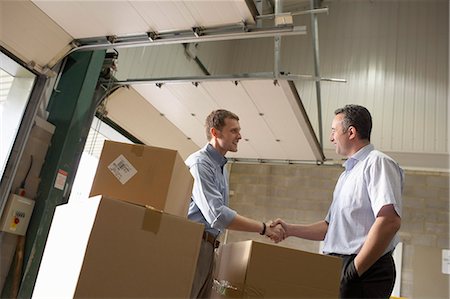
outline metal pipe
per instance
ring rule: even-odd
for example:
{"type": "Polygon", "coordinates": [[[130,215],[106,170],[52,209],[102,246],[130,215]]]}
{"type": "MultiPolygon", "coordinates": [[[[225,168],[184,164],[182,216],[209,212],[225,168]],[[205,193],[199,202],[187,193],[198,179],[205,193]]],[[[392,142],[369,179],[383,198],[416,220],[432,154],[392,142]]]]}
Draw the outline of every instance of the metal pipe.
{"type": "MultiPolygon", "coordinates": [[[[148,78],[132,79],[121,81],[115,81],[113,85],[128,85],[151,84],[181,83],[201,82],[214,81],[225,81],[254,80],[275,80],[273,72],[262,72],[258,73],[249,73],[229,75],[220,75],[198,76],[174,77],[148,78]]],[[[279,79],[284,80],[303,80],[314,81],[319,80],[315,77],[310,75],[303,75],[290,74],[286,75],[279,75],[279,79]]],[[[324,78],[318,79],[322,81],[327,81],[345,83],[346,79],[324,78]]]]}
{"type": "Polygon", "coordinates": [[[285,13],[279,12],[281,13],[275,13],[271,14],[261,15],[256,17],[257,20],[270,19],[274,19],[275,17],[282,16],[292,16],[292,13],[290,12],[283,12],[285,13]]]}
{"type": "Polygon", "coordinates": [[[298,15],[313,14],[324,13],[328,13],[328,7],[323,7],[325,8],[317,8],[309,10],[301,11],[299,11],[291,12],[292,17],[293,16],[298,15]]]}
{"type": "Polygon", "coordinates": [[[345,79],[331,78],[321,77],[320,79],[321,81],[336,82],[341,83],[345,83],[348,81],[345,79]]]}
{"type": "Polygon", "coordinates": [[[255,2],[257,11],[259,15],[258,15],[255,17],[256,21],[256,26],[259,28],[261,28],[263,24],[261,23],[263,22],[261,18],[259,18],[263,13],[263,0],[256,0],[255,2]]]}
{"type": "Polygon", "coordinates": [[[146,38],[138,37],[138,40],[134,40],[130,37],[127,37],[127,41],[122,42],[118,41],[91,44],[80,46],[71,50],[66,56],[76,51],[86,51],[101,50],[113,48],[125,48],[143,46],[164,45],[171,44],[214,41],[232,40],[241,39],[254,38],[271,37],[278,34],[282,36],[287,35],[293,35],[306,34],[306,26],[285,26],[281,28],[275,27],[261,29],[257,28],[253,29],[246,29],[249,31],[207,34],[195,36],[193,33],[187,37],[186,31],[183,36],[174,33],[170,34],[161,34],[151,37],[146,38]]]}
{"type": "MultiPolygon", "coordinates": [[[[279,35],[275,35],[274,40],[274,77],[277,79],[279,76],[280,71],[279,70],[280,66],[280,62],[281,42],[281,36],[279,35]]],[[[275,15],[282,13],[282,5],[281,0],[275,0],[275,7],[274,9],[275,15]]]]}
{"type": "Polygon", "coordinates": [[[178,31],[162,33],[156,33],[152,32],[130,36],[116,37],[109,37],[105,38],[101,41],[90,38],[89,39],[74,41],[71,43],[72,49],[70,50],[58,60],[53,61],[51,65],[46,66],[50,69],[64,58],[77,51],[91,51],[117,48],[124,48],[175,44],[230,40],[257,38],[270,37],[277,35],[293,35],[306,34],[306,26],[290,26],[276,27],[260,28],[256,27],[252,28],[248,27],[243,23],[234,26],[230,25],[225,27],[199,28],[195,28],[191,31],[178,31]],[[84,40],[87,44],[83,45],[84,40]]]}
{"type": "MultiPolygon", "coordinates": [[[[311,12],[311,33],[313,46],[314,66],[314,73],[317,78],[320,78],[320,70],[319,51],[318,28],[317,15],[311,12]]],[[[319,142],[322,150],[323,150],[323,141],[322,120],[321,97],[321,87],[320,80],[315,80],[318,115],[319,138],[319,142]]],[[[315,0],[310,0],[311,6],[311,10],[315,10],[315,0]]]]}
{"type": "Polygon", "coordinates": [[[312,165],[310,164],[318,165],[322,165],[325,163],[322,161],[298,160],[294,160],[272,159],[262,159],[242,158],[228,158],[228,161],[232,163],[241,164],[263,164],[280,165],[301,164],[305,164],[312,165]]]}
{"type": "Polygon", "coordinates": [[[292,16],[309,14],[314,13],[314,14],[323,13],[328,13],[328,8],[326,7],[324,8],[307,10],[303,11],[285,12],[286,13],[271,14],[261,15],[256,17],[257,20],[268,19],[272,19],[278,16],[292,16]]]}

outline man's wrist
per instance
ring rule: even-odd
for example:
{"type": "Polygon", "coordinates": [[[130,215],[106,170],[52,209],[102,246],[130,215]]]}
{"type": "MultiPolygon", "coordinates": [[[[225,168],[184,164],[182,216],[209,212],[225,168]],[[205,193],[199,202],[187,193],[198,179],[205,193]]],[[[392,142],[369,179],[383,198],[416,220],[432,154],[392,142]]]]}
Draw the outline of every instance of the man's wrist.
{"type": "Polygon", "coordinates": [[[265,235],[266,231],[266,225],[263,221],[262,223],[263,225],[262,232],[261,230],[260,235],[265,235]]]}

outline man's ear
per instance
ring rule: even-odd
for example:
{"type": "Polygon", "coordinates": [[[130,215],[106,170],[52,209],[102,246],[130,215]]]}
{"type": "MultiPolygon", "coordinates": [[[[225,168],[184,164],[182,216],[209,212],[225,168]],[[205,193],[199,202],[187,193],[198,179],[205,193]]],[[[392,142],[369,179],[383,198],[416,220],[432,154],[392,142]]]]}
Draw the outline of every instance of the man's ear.
{"type": "Polygon", "coordinates": [[[216,129],[213,127],[210,129],[210,132],[211,136],[217,138],[220,132],[220,131],[216,129]]]}
{"type": "Polygon", "coordinates": [[[349,126],[348,131],[350,140],[351,139],[352,139],[356,138],[357,132],[356,128],[353,126],[349,126]]]}

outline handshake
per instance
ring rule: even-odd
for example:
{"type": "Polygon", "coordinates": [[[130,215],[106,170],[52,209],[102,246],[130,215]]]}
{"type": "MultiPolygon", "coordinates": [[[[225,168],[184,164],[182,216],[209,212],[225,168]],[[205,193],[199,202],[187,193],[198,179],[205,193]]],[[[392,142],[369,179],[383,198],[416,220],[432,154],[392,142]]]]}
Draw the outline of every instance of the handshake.
{"type": "Polygon", "coordinates": [[[266,222],[266,227],[265,236],[269,237],[270,239],[276,243],[278,243],[284,240],[285,239],[289,236],[288,228],[288,224],[284,221],[280,219],[278,219],[274,221],[270,221],[266,222]]]}

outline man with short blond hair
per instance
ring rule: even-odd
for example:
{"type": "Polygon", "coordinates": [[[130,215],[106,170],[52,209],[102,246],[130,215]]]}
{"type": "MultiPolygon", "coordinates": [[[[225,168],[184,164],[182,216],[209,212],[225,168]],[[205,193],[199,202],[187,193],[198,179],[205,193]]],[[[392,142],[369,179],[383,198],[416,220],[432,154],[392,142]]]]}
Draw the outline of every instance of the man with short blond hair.
{"type": "Polygon", "coordinates": [[[191,295],[191,298],[209,298],[213,283],[212,273],[214,266],[214,249],[218,246],[217,237],[226,229],[259,233],[267,236],[276,242],[284,239],[284,230],[280,225],[271,227],[269,223],[260,222],[240,215],[228,206],[229,192],[226,167],[227,160],[225,156],[228,151],[237,152],[238,143],[241,138],[239,120],[237,115],[229,111],[221,109],[212,112],[207,116],[205,126],[208,143],[202,148],[188,157],[185,162],[194,178],[194,185],[188,213],[189,219],[205,225],[205,229],[191,295]]]}

